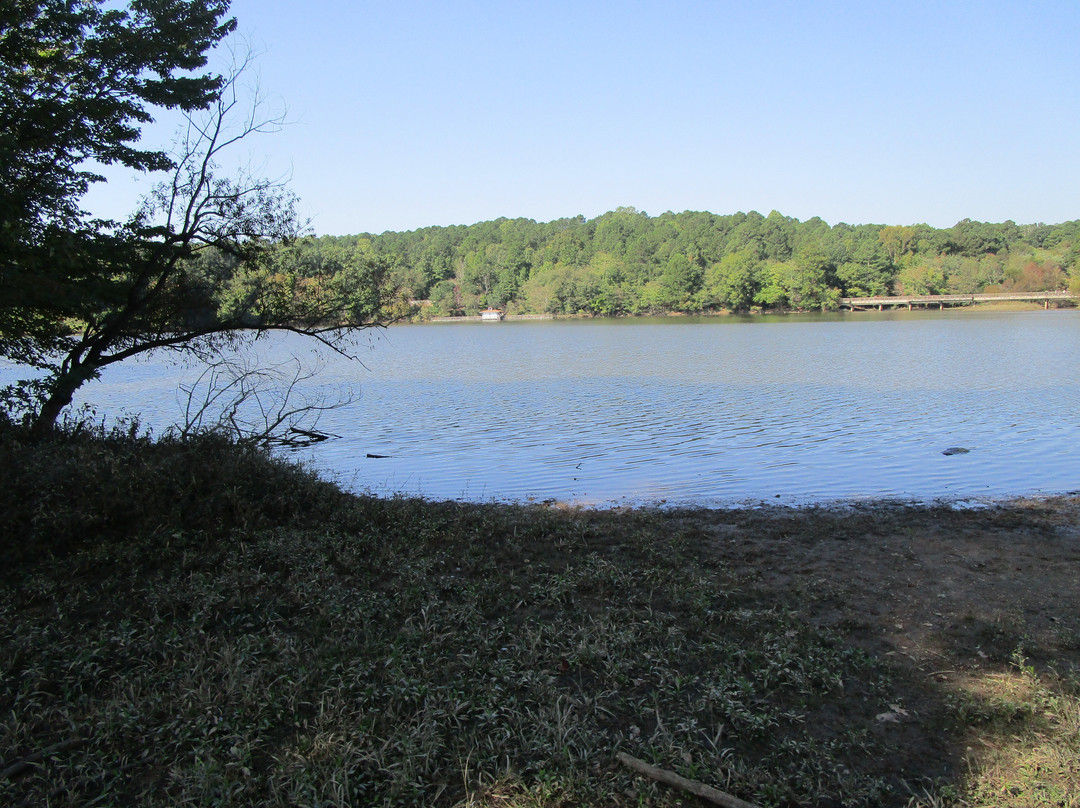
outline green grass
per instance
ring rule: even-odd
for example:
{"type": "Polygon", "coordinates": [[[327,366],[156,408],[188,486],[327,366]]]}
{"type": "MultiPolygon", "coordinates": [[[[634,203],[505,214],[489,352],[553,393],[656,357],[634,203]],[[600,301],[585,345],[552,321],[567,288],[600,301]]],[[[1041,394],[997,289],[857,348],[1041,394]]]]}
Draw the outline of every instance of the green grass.
{"type": "Polygon", "coordinates": [[[1064,676],[1050,672],[1041,674],[1024,659],[1022,648],[1017,648],[1010,669],[966,680],[956,695],[954,705],[955,715],[968,743],[968,760],[971,772],[964,801],[956,803],[977,806],[1038,806],[1048,808],[1075,808],[1080,805],[1080,680],[1074,675],[1064,676]]]}

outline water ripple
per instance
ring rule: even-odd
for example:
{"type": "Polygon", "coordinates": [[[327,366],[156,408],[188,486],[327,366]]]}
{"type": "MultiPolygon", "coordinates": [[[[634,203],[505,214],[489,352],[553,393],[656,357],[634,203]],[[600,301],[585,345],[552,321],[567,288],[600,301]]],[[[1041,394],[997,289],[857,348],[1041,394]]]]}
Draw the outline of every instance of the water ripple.
{"type": "MultiPolygon", "coordinates": [[[[705,503],[781,498],[801,501],[850,497],[995,496],[1080,489],[1080,314],[1069,312],[987,314],[938,312],[879,318],[794,318],[753,321],[533,323],[393,327],[365,355],[366,372],[330,356],[321,384],[361,384],[363,394],[353,406],[327,413],[320,426],[344,438],[317,446],[312,461],[357,489],[471,499],[555,499],[594,503],[659,500],[705,503]],[[941,450],[958,444],[970,454],[944,457],[941,450]]],[[[177,417],[174,366],[138,363],[113,369],[83,393],[105,409],[134,402],[148,424],[168,424],[177,417]]],[[[259,350],[294,353],[300,348],[287,339],[266,343],[259,350]]],[[[0,367],[0,382],[10,378],[11,369],[0,367]]]]}

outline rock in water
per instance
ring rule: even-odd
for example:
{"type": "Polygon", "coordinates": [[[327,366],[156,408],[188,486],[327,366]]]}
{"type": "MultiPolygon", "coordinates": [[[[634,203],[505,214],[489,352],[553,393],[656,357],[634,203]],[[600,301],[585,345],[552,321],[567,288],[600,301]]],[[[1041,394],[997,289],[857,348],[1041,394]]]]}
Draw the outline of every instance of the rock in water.
{"type": "Polygon", "coordinates": [[[966,448],[962,447],[950,447],[944,450],[943,450],[942,454],[948,456],[962,454],[966,454],[970,452],[970,450],[966,448]]]}

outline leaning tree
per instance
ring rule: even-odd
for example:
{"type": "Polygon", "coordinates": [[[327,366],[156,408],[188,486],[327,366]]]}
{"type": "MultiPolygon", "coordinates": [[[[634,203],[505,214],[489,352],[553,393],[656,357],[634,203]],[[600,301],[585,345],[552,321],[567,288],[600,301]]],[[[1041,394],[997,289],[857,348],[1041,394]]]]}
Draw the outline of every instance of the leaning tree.
{"type": "Polygon", "coordinates": [[[248,136],[278,130],[283,120],[243,90],[246,58],[222,75],[206,70],[208,53],[236,28],[225,0],[132,0],[126,10],[113,8],[103,0],[15,0],[0,13],[0,333],[0,355],[39,372],[36,378],[9,387],[4,394],[9,413],[21,407],[36,435],[49,433],[78,388],[108,366],[151,351],[174,350],[209,358],[222,348],[275,329],[299,331],[344,352],[351,328],[389,320],[395,293],[386,283],[386,264],[367,257],[329,278],[301,282],[289,272],[271,271],[271,254],[303,233],[293,196],[282,184],[245,171],[222,172],[222,158],[248,136]],[[165,177],[125,222],[96,219],[80,207],[91,184],[102,181],[101,165],[119,165],[165,177]],[[178,110],[186,123],[171,152],[141,147],[141,129],[157,110],[178,110]]]}

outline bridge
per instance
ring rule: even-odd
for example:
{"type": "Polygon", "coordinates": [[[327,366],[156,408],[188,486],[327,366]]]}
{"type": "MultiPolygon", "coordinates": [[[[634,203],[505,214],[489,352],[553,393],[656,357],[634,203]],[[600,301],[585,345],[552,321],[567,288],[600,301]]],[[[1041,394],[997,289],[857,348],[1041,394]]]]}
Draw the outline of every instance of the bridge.
{"type": "Polygon", "coordinates": [[[879,311],[886,307],[906,306],[910,311],[914,306],[927,307],[935,306],[941,309],[947,306],[963,306],[986,302],[1009,301],[1042,302],[1044,309],[1048,309],[1051,301],[1080,301],[1080,296],[1067,291],[1046,291],[1042,292],[961,294],[884,296],[866,297],[848,297],[839,299],[840,307],[852,310],[863,310],[875,308],[879,311]]]}

